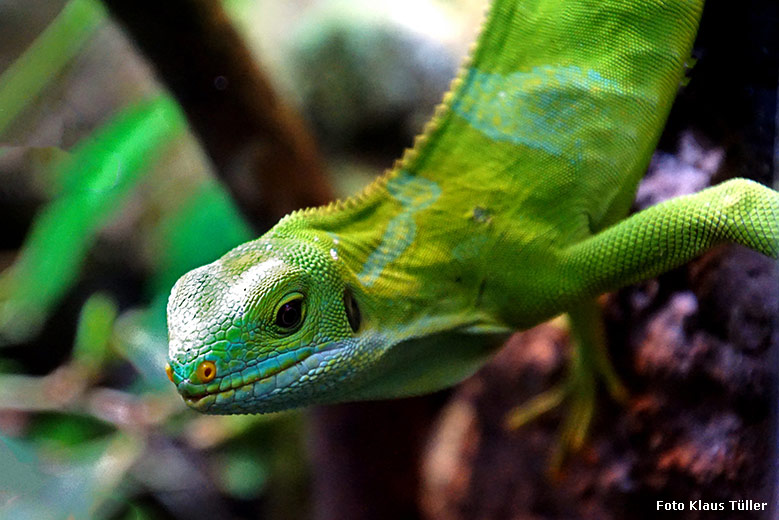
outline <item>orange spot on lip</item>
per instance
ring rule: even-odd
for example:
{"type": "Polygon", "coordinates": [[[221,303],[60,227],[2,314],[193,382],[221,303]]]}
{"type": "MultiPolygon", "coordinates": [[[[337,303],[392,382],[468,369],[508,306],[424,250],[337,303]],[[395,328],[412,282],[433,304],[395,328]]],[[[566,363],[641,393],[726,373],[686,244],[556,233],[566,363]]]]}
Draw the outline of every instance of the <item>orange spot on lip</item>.
{"type": "Polygon", "coordinates": [[[198,379],[203,383],[207,383],[213,380],[216,376],[216,368],[215,364],[211,361],[203,361],[197,366],[196,372],[198,379]]]}
{"type": "Polygon", "coordinates": [[[165,366],[165,371],[168,378],[171,382],[175,383],[174,377],[173,374],[173,370],[169,363],[168,365],[167,362],[165,366]]]}

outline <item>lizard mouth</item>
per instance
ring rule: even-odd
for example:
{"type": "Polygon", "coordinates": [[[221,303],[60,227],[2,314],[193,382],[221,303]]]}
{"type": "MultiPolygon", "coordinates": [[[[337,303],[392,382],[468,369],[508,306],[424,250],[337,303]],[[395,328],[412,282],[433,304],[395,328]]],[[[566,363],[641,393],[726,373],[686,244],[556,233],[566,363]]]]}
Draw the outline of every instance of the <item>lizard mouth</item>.
{"type": "MultiPolygon", "coordinates": [[[[230,387],[213,391],[192,391],[183,384],[179,390],[188,406],[202,413],[232,413],[241,412],[243,408],[251,406],[252,402],[266,397],[275,391],[279,391],[298,379],[303,375],[314,368],[311,363],[305,363],[313,356],[317,362],[314,349],[310,348],[303,348],[287,354],[279,355],[255,365],[250,373],[237,381],[234,377],[230,387]]],[[[222,377],[231,377],[231,373],[222,377]]]]}

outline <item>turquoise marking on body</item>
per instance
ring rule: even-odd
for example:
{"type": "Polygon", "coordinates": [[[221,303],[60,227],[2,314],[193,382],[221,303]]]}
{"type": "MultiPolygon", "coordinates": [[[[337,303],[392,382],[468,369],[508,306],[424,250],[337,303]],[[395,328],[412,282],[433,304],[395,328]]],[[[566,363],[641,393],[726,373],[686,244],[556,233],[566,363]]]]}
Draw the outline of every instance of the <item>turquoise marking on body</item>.
{"type": "Polygon", "coordinates": [[[387,264],[395,260],[413,243],[416,232],[416,225],[413,214],[428,207],[441,195],[441,190],[437,183],[428,179],[413,176],[404,170],[400,170],[387,184],[387,189],[392,196],[399,201],[403,209],[388,224],[380,244],[368,257],[361,272],[357,276],[359,280],[364,286],[369,287],[374,284],[387,264]]]}
{"type": "Polygon", "coordinates": [[[562,155],[570,150],[570,139],[566,135],[571,123],[594,118],[608,118],[608,103],[600,103],[597,107],[593,102],[593,93],[601,92],[605,95],[625,95],[616,81],[604,77],[596,70],[584,70],[576,66],[540,66],[525,72],[515,72],[507,75],[470,69],[465,77],[462,94],[454,103],[451,109],[475,128],[493,140],[513,143],[544,151],[554,155],[562,155]]]}

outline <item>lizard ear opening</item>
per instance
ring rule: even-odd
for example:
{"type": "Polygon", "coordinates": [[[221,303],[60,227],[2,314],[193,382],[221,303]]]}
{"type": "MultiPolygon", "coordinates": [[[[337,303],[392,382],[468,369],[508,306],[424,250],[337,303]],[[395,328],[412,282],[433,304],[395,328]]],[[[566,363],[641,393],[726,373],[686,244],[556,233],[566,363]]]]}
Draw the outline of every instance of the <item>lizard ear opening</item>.
{"type": "Polygon", "coordinates": [[[346,288],[344,292],[344,305],[348,321],[351,328],[355,333],[358,331],[361,323],[361,314],[357,303],[350,289],[346,288]]]}

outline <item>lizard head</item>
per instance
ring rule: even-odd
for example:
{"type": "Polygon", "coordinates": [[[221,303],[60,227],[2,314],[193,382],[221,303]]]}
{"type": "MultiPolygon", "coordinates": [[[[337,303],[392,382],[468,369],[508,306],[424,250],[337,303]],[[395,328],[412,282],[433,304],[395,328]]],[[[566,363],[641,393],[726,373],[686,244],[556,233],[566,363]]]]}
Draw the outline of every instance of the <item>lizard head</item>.
{"type": "Polygon", "coordinates": [[[169,361],[165,371],[189,406],[202,412],[216,414],[269,412],[297,406],[317,395],[316,401],[332,402],[348,381],[354,364],[360,360],[358,338],[362,323],[361,309],[338,264],[328,252],[302,241],[282,238],[261,238],[237,247],[218,260],[185,274],[174,286],[168,303],[169,361]]]}

